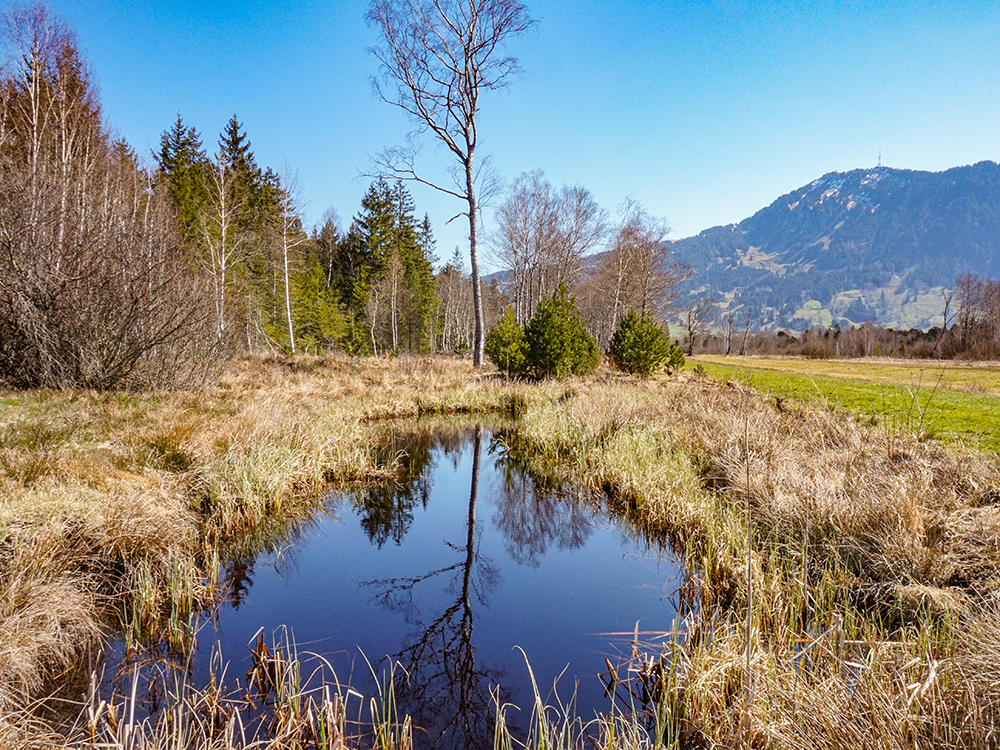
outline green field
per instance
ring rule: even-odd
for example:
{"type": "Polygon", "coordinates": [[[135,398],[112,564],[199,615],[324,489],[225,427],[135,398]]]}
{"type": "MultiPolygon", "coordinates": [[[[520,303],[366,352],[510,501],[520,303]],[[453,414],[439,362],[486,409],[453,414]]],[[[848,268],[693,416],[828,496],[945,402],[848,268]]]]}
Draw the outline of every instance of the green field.
{"type": "Polygon", "coordinates": [[[960,443],[989,452],[1000,453],[1000,367],[984,365],[979,366],[932,362],[902,363],[838,361],[816,361],[793,358],[730,358],[703,356],[689,359],[688,371],[701,367],[710,378],[735,380],[782,400],[791,399],[847,409],[891,431],[960,443]]]}

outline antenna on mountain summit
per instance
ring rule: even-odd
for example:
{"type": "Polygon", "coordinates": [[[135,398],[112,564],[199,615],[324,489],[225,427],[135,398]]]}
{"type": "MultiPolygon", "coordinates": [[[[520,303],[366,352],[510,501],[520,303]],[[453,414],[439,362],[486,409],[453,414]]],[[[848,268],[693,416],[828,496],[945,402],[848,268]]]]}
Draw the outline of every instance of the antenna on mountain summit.
{"type": "Polygon", "coordinates": [[[876,165],[880,168],[882,166],[881,161],[881,150],[879,147],[878,156],[878,165],[876,165]]]}

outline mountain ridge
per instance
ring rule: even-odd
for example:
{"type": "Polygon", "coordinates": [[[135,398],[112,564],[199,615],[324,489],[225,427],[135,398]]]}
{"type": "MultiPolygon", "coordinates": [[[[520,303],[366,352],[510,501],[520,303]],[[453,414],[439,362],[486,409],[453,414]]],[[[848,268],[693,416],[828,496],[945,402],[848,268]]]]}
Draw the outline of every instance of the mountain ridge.
{"type": "Polygon", "coordinates": [[[929,328],[941,324],[946,297],[958,276],[971,272],[987,277],[1000,278],[1000,165],[988,160],[972,165],[934,172],[877,167],[830,173],[782,196],[740,223],[709,228],[694,236],[666,243],[673,259],[689,264],[695,272],[688,290],[690,295],[713,294],[720,299],[722,311],[741,315],[750,306],[755,328],[801,330],[811,326],[854,325],[872,321],[893,328],[929,328]]]}

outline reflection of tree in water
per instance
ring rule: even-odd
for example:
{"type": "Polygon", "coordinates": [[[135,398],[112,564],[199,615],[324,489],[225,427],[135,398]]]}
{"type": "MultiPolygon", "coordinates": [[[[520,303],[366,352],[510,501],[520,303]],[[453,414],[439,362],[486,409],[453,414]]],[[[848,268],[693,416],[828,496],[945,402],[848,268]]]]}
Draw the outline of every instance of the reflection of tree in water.
{"type": "Polygon", "coordinates": [[[483,428],[476,428],[473,440],[473,464],[465,546],[446,543],[459,557],[454,563],[421,576],[377,580],[366,584],[375,590],[374,599],[388,608],[401,611],[407,619],[419,628],[416,640],[394,657],[406,669],[409,679],[397,696],[400,707],[413,718],[416,744],[437,748],[487,748],[492,746],[493,700],[490,689],[499,683],[499,672],[477,666],[472,641],[474,623],[472,599],[485,606],[485,597],[498,583],[500,572],[477,551],[476,509],[483,428]],[[449,576],[449,590],[457,600],[428,625],[421,624],[412,593],[419,583],[439,579],[449,576]]]}
{"type": "Polygon", "coordinates": [[[253,582],[253,571],[252,562],[243,557],[237,557],[230,560],[224,567],[222,576],[228,591],[228,598],[234,609],[238,610],[244,599],[248,595],[253,582]]]}
{"type": "Polygon", "coordinates": [[[538,566],[540,558],[553,543],[559,549],[574,549],[583,545],[592,533],[592,509],[578,498],[564,495],[555,488],[544,489],[530,477],[524,463],[509,456],[500,456],[496,462],[503,481],[496,494],[497,508],[492,521],[507,540],[507,550],[515,561],[534,567],[538,566]]]}
{"type": "Polygon", "coordinates": [[[295,566],[294,551],[306,533],[320,524],[323,519],[335,516],[335,510],[326,509],[306,517],[278,517],[253,529],[225,542],[220,548],[221,569],[220,578],[227,592],[227,601],[237,610],[251,590],[255,569],[260,566],[265,555],[274,555],[273,564],[277,567],[280,558],[282,567],[295,566]]]}
{"type": "Polygon", "coordinates": [[[419,505],[426,508],[430,486],[424,472],[431,462],[431,443],[414,438],[405,440],[405,447],[401,447],[403,439],[392,436],[383,450],[400,458],[396,477],[391,482],[370,485],[352,494],[352,498],[361,517],[361,526],[371,542],[381,549],[390,538],[398,547],[406,534],[413,520],[413,509],[419,505]]]}

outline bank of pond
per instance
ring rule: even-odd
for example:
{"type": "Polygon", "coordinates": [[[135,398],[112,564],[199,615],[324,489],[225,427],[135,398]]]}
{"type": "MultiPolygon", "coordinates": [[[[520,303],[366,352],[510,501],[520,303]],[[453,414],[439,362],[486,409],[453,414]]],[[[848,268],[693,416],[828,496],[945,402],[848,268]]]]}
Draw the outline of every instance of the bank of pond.
{"type": "Polygon", "coordinates": [[[417,748],[493,747],[498,711],[514,738],[525,738],[538,696],[550,706],[563,706],[585,721],[617,710],[642,713],[652,709],[652,693],[635,675],[643,660],[670,648],[682,629],[684,566],[664,543],[638,530],[608,510],[602,496],[532,479],[522,463],[505,450],[503,429],[478,423],[430,431],[425,428],[387,434],[379,449],[398,467],[392,481],[329,490],[315,515],[258,544],[258,548],[222,561],[222,601],[191,619],[191,634],[172,649],[155,650],[134,641],[116,640],[105,650],[90,705],[126,698],[141,720],[159,721],[184,692],[201,697],[209,685],[223,696],[244,696],[244,723],[271,721],[285,690],[306,694],[332,685],[347,721],[346,732],[362,739],[378,716],[370,701],[391,701],[395,719],[408,721],[417,748]],[[295,661],[294,685],[279,685],[289,661],[295,661]]]}

